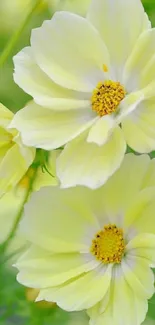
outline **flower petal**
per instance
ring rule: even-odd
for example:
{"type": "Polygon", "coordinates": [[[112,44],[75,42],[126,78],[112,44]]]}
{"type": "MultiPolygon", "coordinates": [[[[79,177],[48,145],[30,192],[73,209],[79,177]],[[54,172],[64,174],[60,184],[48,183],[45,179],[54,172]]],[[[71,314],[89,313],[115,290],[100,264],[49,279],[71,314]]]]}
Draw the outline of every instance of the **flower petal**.
{"type": "Polygon", "coordinates": [[[154,234],[146,233],[141,233],[143,234],[138,234],[136,237],[132,238],[130,242],[127,244],[126,248],[127,250],[131,249],[140,248],[154,248],[155,246],[155,236],[154,234]]]}
{"type": "Polygon", "coordinates": [[[155,207],[154,201],[155,195],[155,187],[148,187],[139,192],[135,197],[129,207],[124,216],[124,226],[127,230],[128,234],[131,236],[132,234],[142,232],[155,233],[154,207],[155,207]]]}
{"type": "Polygon", "coordinates": [[[14,63],[15,67],[14,78],[15,82],[26,92],[33,97],[36,103],[51,109],[58,110],[78,109],[88,107],[89,103],[89,99],[90,95],[83,93],[78,92],[63,88],[52,81],[39,67],[36,63],[32,53],[32,49],[30,47],[26,47],[21,51],[14,57],[14,63]]]}
{"type": "Polygon", "coordinates": [[[39,192],[33,193],[25,208],[25,214],[21,224],[21,231],[31,242],[51,252],[59,253],[68,252],[78,252],[82,250],[88,250],[90,249],[87,243],[85,243],[85,238],[88,234],[88,229],[92,227],[95,233],[98,231],[99,227],[97,219],[93,214],[89,203],[90,199],[90,190],[85,188],[78,188],[62,190],[58,187],[51,187],[43,187],[39,192]]]}
{"type": "Polygon", "coordinates": [[[87,256],[88,254],[71,253],[67,254],[53,254],[50,252],[42,249],[38,247],[32,246],[27,252],[22,255],[15,265],[19,269],[19,273],[17,278],[19,282],[23,284],[28,287],[36,288],[40,289],[60,285],[69,280],[71,280],[76,277],[97,267],[99,263],[91,256],[87,256]]]}
{"type": "Polygon", "coordinates": [[[91,128],[88,135],[87,142],[92,143],[94,142],[95,143],[101,146],[106,143],[106,142],[110,136],[113,131],[113,129],[116,125],[116,122],[113,115],[107,115],[103,117],[98,119],[94,125],[91,128]]]}
{"type": "MultiPolygon", "coordinates": [[[[90,325],[92,325],[96,324],[96,320],[100,314],[101,315],[104,312],[108,305],[110,298],[111,286],[109,286],[109,288],[106,294],[102,300],[94,306],[93,306],[87,310],[87,314],[89,315],[90,319],[90,325]],[[95,319],[95,323],[94,321],[95,319]]],[[[111,279],[111,283],[112,285],[112,281],[111,279]]]]}
{"type": "Polygon", "coordinates": [[[151,187],[155,186],[155,158],[153,159],[151,159],[149,163],[148,169],[146,173],[145,177],[143,181],[143,188],[150,187],[151,187]]]}
{"type": "Polygon", "coordinates": [[[2,161],[10,148],[11,148],[13,143],[12,142],[12,135],[6,131],[6,129],[2,127],[0,127],[0,162],[2,162],[2,161]]]}
{"type": "MultiPolygon", "coordinates": [[[[108,218],[107,223],[116,223],[120,227],[124,227],[124,216],[133,202],[137,196],[143,185],[146,173],[149,167],[150,159],[147,155],[137,156],[131,153],[130,154],[126,154],[122,163],[121,166],[107,182],[104,186],[93,192],[93,205],[96,205],[94,209],[94,213],[96,213],[97,217],[101,219],[103,227],[103,214],[108,218]]],[[[132,214],[131,212],[130,217],[131,219],[132,214]]]]}
{"type": "Polygon", "coordinates": [[[68,311],[78,311],[89,308],[95,304],[103,298],[107,291],[109,287],[111,279],[111,265],[108,265],[101,268],[100,265],[97,269],[84,274],[80,277],[76,278],[72,281],[61,286],[41,290],[39,295],[36,301],[44,300],[51,301],[56,301],[60,308],[64,309],[68,311]]]}
{"type": "Polygon", "coordinates": [[[60,147],[77,136],[82,132],[91,126],[97,118],[95,114],[88,108],[84,110],[61,111],[57,112],[40,106],[33,102],[30,102],[26,107],[21,110],[16,114],[10,127],[14,127],[18,129],[21,133],[22,141],[27,145],[45,149],[50,150],[60,147]]]}
{"type": "Polygon", "coordinates": [[[22,177],[26,172],[28,168],[31,164],[34,158],[33,153],[32,151],[31,153],[31,149],[27,148],[27,159],[24,159],[26,158],[22,156],[21,150],[17,144],[14,144],[8,151],[4,157],[1,161],[0,166],[0,195],[1,195],[7,191],[11,190],[20,180],[22,177]]]}
{"type": "Polygon", "coordinates": [[[134,291],[137,296],[142,297],[145,299],[150,299],[151,297],[154,293],[154,277],[153,273],[148,264],[143,258],[136,256],[130,256],[130,252],[129,252],[122,262],[122,268],[124,275],[124,277],[127,282],[131,288],[132,290],[134,287],[134,291]]]}
{"type": "Polygon", "coordinates": [[[98,81],[102,80],[104,76],[103,68],[103,64],[109,67],[109,57],[107,49],[95,28],[84,18],[71,13],[63,12],[56,12],[50,21],[45,21],[41,27],[32,31],[31,41],[32,49],[35,59],[42,70],[55,82],[64,87],[84,92],[91,92],[95,87],[98,81]]]}
{"type": "Polygon", "coordinates": [[[121,77],[121,72],[124,64],[131,52],[133,48],[136,43],[139,36],[143,31],[150,28],[150,23],[145,13],[142,5],[140,0],[132,0],[128,1],[120,0],[93,0],[88,13],[88,18],[94,25],[98,30],[107,46],[110,53],[112,63],[115,74],[118,79],[121,77]]]}
{"type": "MultiPolygon", "coordinates": [[[[147,301],[141,297],[136,296],[134,291],[134,287],[131,289],[124,277],[123,272],[120,265],[114,267],[112,278],[111,288],[110,295],[110,299],[106,309],[105,308],[104,312],[99,314],[96,307],[96,312],[90,314],[92,317],[90,323],[92,325],[104,325],[102,324],[110,325],[113,321],[113,324],[118,325],[122,324],[129,325],[133,324],[140,325],[145,318],[147,312],[148,306],[147,301]]],[[[89,315],[89,309],[88,312],[89,315]]]]}
{"type": "Polygon", "coordinates": [[[133,149],[138,152],[143,153],[147,153],[155,149],[155,102],[150,100],[147,100],[142,102],[138,105],[136,110],[127,117],[122,123],[122,128],[127,144],[133,149]]]}
{"type": "Polygon", "coordinates": [[[1,103],[0,104],[0,127],[4,128],[6,129],[8,125],[11,121],[13,117],[13,113],[8,109],[1,103]]]}
{"type": "Polygon", "coordinates": [[[154,58],[155,48],[155,28],[146,31],[140,36],[134,48],[132,53],[126,63],[123,74],[123,85],[124,83],[128,92],[129,92],[144,88],[145,87],[154,80],[155,76],[154,58]]]}
{"type": "Polygon", "coordinates": [[[86,135],[84,134],[68,144],[63,151],[59,157],[57,161],[57,174],[60,179],[62,188],[69,187],[77,185],[84,185],[89,187],[93,189],[99,187],[106,182],[109,177],[118,169],[122,161],[126,149],[126,145],[122,136],[122,131],[118,126],[114,131],[109,140],[106,144],[100,147],[93,143],[86,142],[86,135]]]}
{"type": "Polygon", "coordinates": [[[150,267],[155,268],[155,255],[154,251],[155,251],[154,247],[152,248],[147,248],[139,247],[141,248],[136,248],[130,249],[128,253],[130,257],[138,258],[142,258],[150,267]]]}
{"type": "Polygon", "coordinates": [[[137,257],[137,256],[144,259],[149,265],[151,267],[155,267],[155,236],[154,234],[146,233],[142,233],[131,239],[127,245],[126,248],[127,251],[130,256],[135,256],[136,259],[137,257]]]}

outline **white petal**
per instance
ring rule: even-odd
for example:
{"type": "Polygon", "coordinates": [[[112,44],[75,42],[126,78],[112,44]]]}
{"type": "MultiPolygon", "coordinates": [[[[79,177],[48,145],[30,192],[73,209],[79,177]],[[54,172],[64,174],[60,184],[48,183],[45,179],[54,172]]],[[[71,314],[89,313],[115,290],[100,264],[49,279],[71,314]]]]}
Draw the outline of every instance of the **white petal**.
{"type": "Polygon", "coordinates": [[[155,186],[155,159],[151,159],[149,163],[148,169],[143,182],[143,188],[150,187],[151,187],[155,186]]]}
{"type": "Polygon", "coordinates": [[[98,81],[102,80],[104,76],[103,68],[103,64],[109,67],[109,59],[107,50],[97,31],[95,29],[87,20],[77,15],[65,12],[57,12],[50,21],[45,21],[41,27],[32,31],[31,43],[33,52],[35,59],[42,70],[55,82],[64,87],[84,92],[91,92],[95,87],[98,81]]]}
{"type": "Polygon", "coordinates": [[[155,101],[148,100],[140,103],[137,107],[135,111],[129,115],[128,116],[122,123],[122,129],[127,143],[131,148],[140,153],[147,153],[154,150],[155,148],[155,101]]]}
{"type": "Polygon", "coordinates": [[[118,169],[122,161],[126,149],[126,145],[122,136],[122,131],[118,126],[114,131],[110,138],[106,144],[100,147],[93,143],[86,142],[86,135],[82,135],[73,141],[68,144],[60,155],[57,161],[57,174],[60,179],[62,187],[69,187],[77,185],[84,185],[89,187],[93,189],[99,187],[106,182],[109,177],[118,169]]]}
{"type": "Polygon", "coordinates": [[[145,87],[154,80],[155,76],[154,60],[155,46],[155,29],[151,29],[149,30],[144,32],[137,41],[132,53],[129,58],[124,68],[123,77],[123,85],[124,83],[128,92],[129,92],[144,88],[145,87]]]}
{"type": "Polygon", "coordinates": [[[38,247],[32,246],[29,250],[20,257],[15,265],[18,268],[19,272],[17,279],[21,283],[28,287],[37,288],[45,288],[60,285],[69,280],[71,280],[76,277],[97,267],[99,263],[91,256],[86,256],[89,254],[68,253],[70,254],[53,254],[50,252],[42,249],[38,247]]]}
{"type": "Polygon", "coordinates": [[[127,282],[131,288],[132,289],[134,289],[135,294],[140,297],[142,297],[145,299],[150,299],[151,297],[154,293],[154,277],[153,273],[145,259],[141,258],[137,256],[130,256],[130,252],[129,252],[122,262],[122,268],[124,275],[124,277],[127,282]]]}
{"type": "Polygon", "coordinates": [[[41,247],[46,249],[50,252],[60,253],[67,252],[77,252],[82,250],[86,250],[89,252],[90,248],[86,242],[85,244],[85,238],[87,237],[89,228],[93,228],[95,234],[98,230],[98,222],[95,216],[91,210],[91,207],[89,203],[90,199],[90,190],[83,188],[78,188],[63,190],[58,187],[51,187],[43,187],[39,192],[33,193],[25,208],[25,215],[21,223],[21,231],[31,242],[41,247]]]}
{"type": "Polygon", "coordinates": [[[2,160],[6,154],[8,150],[12,147],[12,136],[8,131],[7,132],[5,128],[1,128],[0,126],[0,161],[2,161],[2,160]]]}
{"type": "Polygon", "coordinates": [[[51,80],[39,67],[36,63],[33,56],[32,51],[30,47],[26,47],[21,51],[14,57],[14,63],[15,67],[14,78],[15,82],[26,92],[34,98],[35,102],[41,105],[55,110],[59,110],[78,109],[86,107],[89,105],[89,100],[90,95],[66,89],[58,85],[51,80]]]}
{"type": "Polygon", "coordinates": [[[93,124],[97,117],[96,116],[89,107],[84,110],[71,110],[58,112],[42,107],[38,105],[31,101],[27,106],[15,114],[11,127],[15,127],[21,132],[21,136],[23,141],[26,145],[31,146],[42,148],[47,150],[51,150],[60,147],[69,141],[73,139],[93,124]]]}
{"type": "Polygon", "coordinates": [[[88,135],[87,142],[91,143],[92,141],[100,146],[102,146],[107,141],[113,131],[113,129],[116,125],[116,120],[115,120],[113,115],[107,115],[103,117],[98,119],[94,125],[91,128],[88,135]]]}
{"type": "Polygon", "coordinates": [[[132,0],[128,1],[120,0],[93,0],[88,13],[88,18],[94,25],[100,33],[109,50],[112,62],[113,68],[118,79],[120,78],[123,65],[127,59],[136,43],[139,36],[142,32],[150,27],[150,23],[144,12],[144,10],[140,0],[132,0]]]}
{"type": "Polygon", "coordinates": [[[23,159],[24,157],[25,163],[28,167],[32,164],[32,163],[34,160],[36,152],[36,149],[34,148],[28,147],[26,146],[22,143],[20,134],[18,133],[13,139],[14,142],[18,145],[19,151],[22,157],[23,159]]]}
{"type": "Polygon", "coordinates": [[[126,246],[127,251],[132,250],[130,249],[143,248],[147,248],[145,249],[149,248],[152,249],[153,247],[154,251],[154,260],[155,258],[155,235],[153,234],[147,233],[143,233],[138,235],[132,239],[131,240],[126,246]]]}
{"type": "Polygon", "coordinates": [[[26,172],[28,168],[31,164],[34,158],[33,154],[30,153],[30,156],[29,153],[30,148],[27,148],[28,159],[27,160],[23,157],[20,149],[18,145],[14,144],[8,151],[2,160],[0,164],[0,195],[1,195],[7,191],[11,190],[20,180],[22,177],[26,172]]]}
{"type": "Polygon", "coordinates": [[[6,129],[8,125],[12,119],[13,117],[13,113],[8,109],[1,103],[0,104],[0,125],[1,127],[6,129]]]}
{"type": "MultiPolygon", "coordinates": [[[[106,294],[102,300],[94,306],[91,308],[87,310],[87,314],[89,315],[90,319],[90,325],[94,325],[96,323],[96,319],[97,319],[99,315],[103,313],[107,307],[110,299],[111,286],[109,286],[109,288],[106,294]]],[[[112,281],[111,279],[111,283],[112,285],[112,281]]]]}
{"type": "Polygon", "coordinates": [[[138,193],[137,192],[137,196],[135,192],[135,198],[133,198],[124,216],[124,227],[128,230],[128,234],[131,235],[131,229],[135,232],[137,233],[142,232],[146,232],[155,233],[154,222],[154,211],[153,213],[154,208],[155,188],[155,187],[147,187],[149,188],[145,188],[138,193]]]}
{"type": "Polygon", "coordinates": [[[130,257],[136,258],[137,260],[137,256],[139,258],[142,258],[151,268],[155,268],[155,257],[154,250],[155,252],[154,248],[147,248],[139,247],[141,248],[136,248],[130,249],[129,253],[128,253],[130,257]]]}
{"type": "MultiPolygon", "coordinates": [[[[126,246],[127,252],[130,256],[137,258],[137,257],[141,258],[146,261],[149,266],[155,268],[155,235],[150,233],[142,233],[133,238],[131,240],[126,246]]],[[[152,232],[154,232],[153,230],[152,232]]],[[[147,229],[146,230],[147,232],[147,229]]]]}
{"type": "MultiPolygon", "coordinates": [[[[104,218],[107,217],[107,223],[116,223],[120,227],[124,227],[124,215],[126,215],[126,212],[137,195],[142,188],[146,173],[149,167],[150,160],[148,156],[149,155],[137,156],[133,154],[126,154],[122,163],[121,166],[107,182],[104,186],[93,192],[93,205],[97,204],[95,205],[94,211],[99,219],[100,216],[100,221],[103,227],[104,218]]],[[[132,214],[130,213],[130,219],[132,214]]]]}
{"type": "Polygon", "coordinates": [[[63,309],[70,311],[78,311],[89,308],[95,304],[103,298],[107,291],[109,287],[111,279],[111,265],[99,267],[95,270],[84,274],[80,277],[76,278],[68,283],[67,283],[62,286],[45,289],[41,290],[39,295],[36,301],[44,300],[51,301],[55,301],[63,309]]]}
{"type": "Polygon", "coordinates": [[[129,325],[133,324],[136,325],[140,325],[145,318],[147,312],[148,306],[147,300],[142,297],[138,297],[134,291],[134,287],[131,289],[124,277],[121,266],[115,266],[114,271],[112,277],[110,299],[106,309],[105,308],[104,312],[99,314],[96,308],[96,313],[92,314],[91,325],[102,325],[104,324],[109,325],[113,324],[118,325],[124,325],[122,324],[129,325]]]}

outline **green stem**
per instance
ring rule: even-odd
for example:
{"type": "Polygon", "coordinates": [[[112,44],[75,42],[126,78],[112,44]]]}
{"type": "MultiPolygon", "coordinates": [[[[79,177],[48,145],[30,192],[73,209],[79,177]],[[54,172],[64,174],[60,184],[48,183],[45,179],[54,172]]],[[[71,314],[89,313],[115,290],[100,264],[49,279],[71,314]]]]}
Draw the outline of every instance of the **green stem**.
{"type": "Polygon", "coordinates": [[[34,170],[34,173],[30,180],[29,185],[29,186],[22,201],[21,206],[18,213],[14,224],[8,236],[5,241],[1,246],[0,249],[3,251],[5,251],[8,245],[12,239],[13,239],[18,227],[18,226],[23,214],[24,206],[27,201],[32,190],[33,184],[36,177],[37,169],[36,167],[34,170]]]}
{"type": "Polygon", "coordinates": [[[12,36],[8,43],[4,49],[4,50],[0,56],[0,66],[2,66],[9,56],[12,51],[14,47],[18,41],[23,31],[33,15],[41,3],[42,0],[37,0],[32,8],[28,14],[25,19],[21,24],[19,27],[12,36]]]}

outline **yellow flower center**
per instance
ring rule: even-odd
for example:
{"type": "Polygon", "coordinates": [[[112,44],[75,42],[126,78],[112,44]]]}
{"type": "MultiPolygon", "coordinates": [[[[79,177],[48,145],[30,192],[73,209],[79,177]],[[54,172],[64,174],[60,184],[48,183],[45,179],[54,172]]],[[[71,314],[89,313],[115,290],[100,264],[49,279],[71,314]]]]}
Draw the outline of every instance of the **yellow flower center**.
{"type": "Polygon", "coordinates": [[[113,112],[115,112],[117,108],[120,103],[124,98],[126,94],[125,88],[118,82],[117,82],[109,80],[103,82],[99,82],[93,92],[92,99],[92,109],[97,112],[97,114],[101,117],[105,115],[110,114],[113,112]]]}
{"type": "Polygon", "coordinates": [[[99,231],[96,235],[94,240],[92,241],[91,252],[92,254],[96,256],[97,260],[101,261],[106,264],[111,263],[120,263],[125,251],[125,245],[123,235],[123,230],[119,228],[116,227],[116,225],[106,225],[103,230],[99,231]]]}

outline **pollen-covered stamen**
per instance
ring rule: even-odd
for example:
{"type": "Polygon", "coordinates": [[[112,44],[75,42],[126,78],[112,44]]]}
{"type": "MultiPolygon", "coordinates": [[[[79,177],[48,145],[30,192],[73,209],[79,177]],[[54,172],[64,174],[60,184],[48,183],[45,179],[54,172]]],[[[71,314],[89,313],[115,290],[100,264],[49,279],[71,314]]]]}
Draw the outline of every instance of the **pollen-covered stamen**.
{"type": "Polygon", "coordinates": [[[99,231],[96,235],[94,240],[92,241],[91,252],[94,256],[95,255],[98,260],[103,262],[104,263],[120,263],[125,250],[125,245],[123,235],[123,230],[119,228],[116,227],[116,225],[106,225],[103,230],[99,231]]]}
{"type": "Polygon", "coordinates": [[[93,92],[92,99],[92,109],[97,112],[98,115],[102,117],[103,116],[109,114],[116,111],[117,108],[120,103],[124,98],[126,94],[125,88],[118,82],[108,80],[103,82],[99,82],[93,92]]]}

